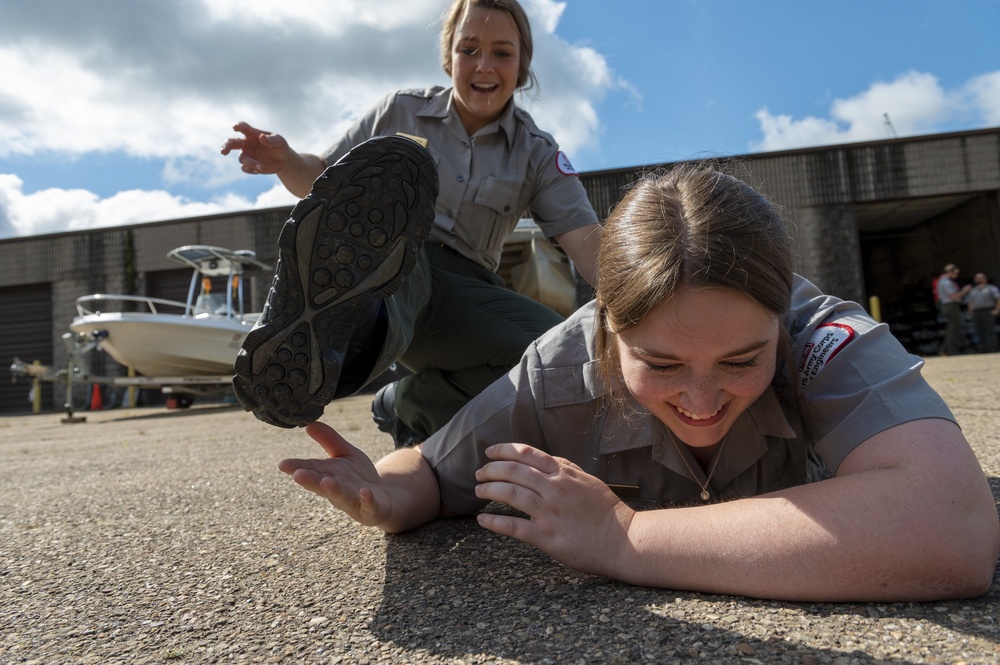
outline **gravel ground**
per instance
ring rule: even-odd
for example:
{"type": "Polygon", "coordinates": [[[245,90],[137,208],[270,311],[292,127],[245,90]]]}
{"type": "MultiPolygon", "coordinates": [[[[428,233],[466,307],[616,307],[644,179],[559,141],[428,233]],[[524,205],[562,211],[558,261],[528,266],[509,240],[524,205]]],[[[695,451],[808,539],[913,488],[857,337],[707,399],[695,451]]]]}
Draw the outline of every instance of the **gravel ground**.
{"type": "MultiPolygon", "coordinates": [[[[0,663],[673,663],[1000,663],[1000,572],[988,594],[972,601],[886,604],[804,604],[638,588],[575,572],[524,545],[481,529],[471,520],[441,520],[406,534],[389,536],[353,524],[275,469],[280,458],[315,455],[319,450],[302,432],[273,429],[231,405],[197,405],[189,410],[139,409],[87,413],[85,424],[61,424],[57,413],[0,419],[0,663]]],[[[929,359],[925,374],[953,406],[1000,499],[1000,439],[996,376],[1000,375],[1000,355],[929,359]]],[[[329,405],[325,419],[376,458],[389,451],[392,442],[370,421],[369,398],[362,396],[329,405]]]]}

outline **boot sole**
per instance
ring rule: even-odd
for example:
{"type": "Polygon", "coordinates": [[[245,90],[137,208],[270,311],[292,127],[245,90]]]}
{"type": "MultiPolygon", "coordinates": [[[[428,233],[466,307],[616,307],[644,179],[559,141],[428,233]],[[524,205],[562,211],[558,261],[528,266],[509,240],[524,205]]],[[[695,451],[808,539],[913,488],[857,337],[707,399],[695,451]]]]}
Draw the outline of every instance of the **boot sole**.
{"type": "Polygon", "coordinates": [[[354,331],[359,312],[368,310],[365,304],[388,297],[398,289],[415,264],[417,256],[433,222],[438,183],[436,167],[430,154],[410,139],[388,136],[365,141],[318,177],[309,195],[296,205],[278,237],[279,250],[275,273],[260,322],[249,332],[235,361],[234,393],[243,407],[264,422],[286,428],[304,426],[318,419],[334,395],[343,365],[344,353],[354,331]]]}

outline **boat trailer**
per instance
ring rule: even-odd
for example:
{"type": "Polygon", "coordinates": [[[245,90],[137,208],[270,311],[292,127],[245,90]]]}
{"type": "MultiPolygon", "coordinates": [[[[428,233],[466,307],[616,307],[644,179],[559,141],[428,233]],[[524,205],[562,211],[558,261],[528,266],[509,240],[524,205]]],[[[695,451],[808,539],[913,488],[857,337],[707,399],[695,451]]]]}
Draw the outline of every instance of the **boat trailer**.
{"type": "Polygon", "coordinates": [[[36,362],[28,364],[16,357],[10,367],[12,378],[24,377],[37,382],[65,383],[64,409],[66,416],[61,422],[82,422],[86,418],[74,415],[73,388],[78,385],[96,384],[129,389],[129,404],[134,404],[134,391],[140,389],[158,389],[164,394],[171,395],[177,408],[188,408],[197,396],[232,395],[232,375],[207,375],[151,377],[130,375],[126,376],[109,376],[93,374],[90,369],[89,353],[99,347],[99,339],[90,339],[84,334],[64,333],[62,337],[67,353],[67,363],[64,369],[36,362]]]}

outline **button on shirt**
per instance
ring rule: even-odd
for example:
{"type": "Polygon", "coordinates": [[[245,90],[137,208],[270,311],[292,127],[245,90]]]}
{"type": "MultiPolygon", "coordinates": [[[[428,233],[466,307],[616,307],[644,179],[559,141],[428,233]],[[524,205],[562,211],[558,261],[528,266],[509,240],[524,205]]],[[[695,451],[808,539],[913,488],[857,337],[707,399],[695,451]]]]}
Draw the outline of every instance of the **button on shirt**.
{"type": "Polygon", "coordinates": [[[524,214],[529,213],[546,237],[550,238],[599,221],[581,183],[551,136],[537,128],[529,115],[510,102],[497,120],[469,137],[454,108],[451,88],[434,87],[429,89],[399,91],[386,97],[350,129],[343,138],[323,153],[326,163],[332,164],[357,144],[374,136],[401,133],[426,139],[439,171],[440,191],[437,201],[435,222],[429,238],[448,246],[493,272],[499,266],[503,244],[524,214]]]}
{"type": "MultiPolygon", "coordinates": [[[[713,501],[746,497],[833,476],[844,458],[861,442],[892,426],[920,418],[942,418],[954,421],[951,411],[920,375],[922,360],[908,354],[883,324],[877,324],[857,304],[821,294],[810,282],[796,276],[792,309],[785,324],[793,342],[779,361],[773,385],[734,422],[708,488],[713,501]]],[[[651,506],[697,504],[706,476],[683,445],[679,453],[662,423],[635,403],[635,413],[626,417],[609,407],[594,350],[594,303],[590,303],[530,346],[517,367],[474,399],[445,427],[425,442],[421,451],[437,475],[444,504],[459,514],[472,514],[486,505],[475,496],[475,471],[489,461],[483,450],[495,442],[522,442],[570,460],[610,485],[629,488],[630,497],[651,506]]]]}

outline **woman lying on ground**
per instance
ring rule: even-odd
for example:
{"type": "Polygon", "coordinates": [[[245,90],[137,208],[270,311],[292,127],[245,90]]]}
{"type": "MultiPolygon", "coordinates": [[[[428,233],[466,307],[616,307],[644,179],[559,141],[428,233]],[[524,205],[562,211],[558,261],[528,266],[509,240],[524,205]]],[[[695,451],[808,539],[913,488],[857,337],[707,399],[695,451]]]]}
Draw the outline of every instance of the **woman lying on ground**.
{"type": "Polygon", "coordinates": [[[600,252],[597,298],[529,347],[518,367],[484,391],[419,448],[394,451],[375,465],[328,426],[315,422],[307,431],[330,454],[328,459],[282,461],[279,469],[361,523],[397,533],[441,516],[477,514],[481,526],[532,545],[572,568],[640,585],[791,600],[830,601],[903,601],[977,596],[989,589],[1000,546],[1000,521],[984,474],[948,407],[920,376],[921,363],[856,304],[828,296],[792,272],[789,241],[780,215],[759,193],[738,179],[704,166],[686,166],[638,182],[606,222],[600,252]],[[505,503],[522,514],[479,512],[491,502],[505,503]]]}

